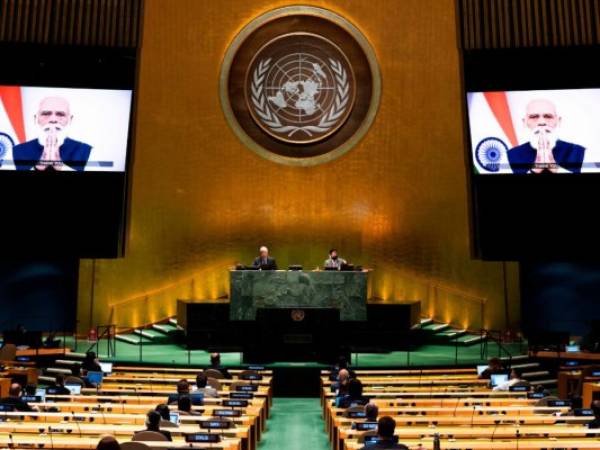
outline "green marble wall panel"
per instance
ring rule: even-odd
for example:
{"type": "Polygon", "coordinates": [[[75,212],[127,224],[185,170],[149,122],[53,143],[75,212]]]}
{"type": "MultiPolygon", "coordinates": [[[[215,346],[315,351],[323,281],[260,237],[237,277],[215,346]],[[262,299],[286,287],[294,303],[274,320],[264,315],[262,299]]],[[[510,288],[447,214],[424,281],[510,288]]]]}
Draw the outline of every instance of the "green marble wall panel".
{"type": "Polygon", "coordinates": [[[257,308],[288,308],[292,307],[307,308],[340,308],[340,320],[345,321],[355,321],[366,320],[367,286],[368,272],[322,271],[260,271],[243,270],[230,272],[230,320],[255,320],[257,308]]]}

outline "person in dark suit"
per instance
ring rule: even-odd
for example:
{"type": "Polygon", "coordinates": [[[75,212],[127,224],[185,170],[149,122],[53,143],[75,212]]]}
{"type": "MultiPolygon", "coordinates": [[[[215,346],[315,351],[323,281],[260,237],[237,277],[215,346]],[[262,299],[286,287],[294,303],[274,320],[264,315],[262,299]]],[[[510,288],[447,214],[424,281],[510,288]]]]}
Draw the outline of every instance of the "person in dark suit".
{"type": "Polygon", "coordinates": [[[373,421],[371,422],[377,421],[379,410],[378,406],[374,403],[369,403],[365,406],[366,420],[367,421],[373,421]]]}
{"type": "Polygon", "coordinates": [[[189,415],[199,415],[202,413],[192,410],[192,402],[190,396],[186,395],[183,395],[179,397],[177,404],[178,410],[180,414],[189,415]]]}
{"type": "Polygon", "coordinates": [[[552,173],[563,172],[580,173],[583,163],[586,150],[583,146],[558,139],[558,131],[562,118],[557,114],[556,107],[550,100],[538,99],[528,103],[523,121],[524,126],[529,129],[529,142],[517,146],[508,151],[508,158],[511,169],[515,174],[538,173],[547,172],[552,173]]]}
{"type": "Polygon", "coordinates": [[[485,379],[490,380],[492,374],[504,373],[505,370],[500,359],[496,357],[491,357],[488,362],[488,367],[479,375],[478,379],[485,379]]]}
{"type": "Polygon", "coordinates": [[[153,431],[162,434],[166,437],[168,441],[172,441],[172,437],[170,431],[160,429],[161,414],[156,411],[152,410],[147,413],[146,424],[146,430],[141,431],[153,431]]]}
{"type": "Polygon", "coordinates": [[[101,372],[102,370],[100,365],[99,360],[95,352],[89,350],[86,354],[84,359],[81,364],[81,368],[85,373],[90,372],[101,372]]]}
{"type": "Polygon", "coordinates": [[[63,374],[60,373],[56,375],[55,380],[55,384],[54,388],[56,393],[56,395],[69,395],[71,394],[70,390],[66,388],[64,384],[65,382],[65,378],[63,374]]]}
{"type": "Polygon", "coordinates": [[[207,369],[211,369],[219,371],[222,374],[225,379],[232,379],[232,375],[228,372],[228,369],[221,365],[221,357],[220,353],[216,352],[210,355],[210,365],[207,369]]]}
{"type": "Polygon", "coordinates": [[[185,379],[180,379],[177,383],[177,394],[170,394],[168,398],[168,403],[172,405],[177,404],[178,400],[181,396],[189,396],[190,392],[190,387],[189,382],[185,379]]]}
{"type": "Polygon", "coordinates": [[[8,397],[0,398],[0,403],[3,404],[12,405],[16,411],[27,412],[31,412],[36,410],[26,402],[21,399],[21,395],[22,387],[17,383],[12,383],[9,389],[9,393],[8,397]]]}
{"type": "Polygon", "coordinates": [[[342,408],[347,408],[357,406],[363,406],[368,403],[368,399],[363,396],[363,386],[359,379],[351,379],[348,383],[348,389],[347,394],[336,399],[337,407],[342,408]]]}
{"type": "Polygon", "coordinates": [[[347,370],[351,378],[356,378],[356,374],[354,372],[351,368],[347,358],[343,355],[340,355],[337,362],[331,369],[330,376],[330,380],[334,382],[337,378],[339,370],[345,369],[347,370]]]}
{"type": "Polygon", "coordinates": [[[166,421],[170,421],[170,409],[168,405],[166,404],[160,404],[155,407],[155,411],[158,412],[161,417],[161,419],[166,421]]]}
{"type": "Polygon", "coordinates": [[[66,136],[73,117],[70,112],[70,107],[68,101],[59,97],[47,97],[40,102],[38,111],[34,118],[38,131],[38,138],[13,146],[13,158],[16,170],[23,171],[36,170],[40,171],[49,170],[62,170],[66,167],[76,171],[83,171],[88,161],[92,147],[85,143],[77,141],[66,136]]]}
{"type": "Polygon", "coordinates": [[[394,437],[395,428],[396,424],[394,419],[389,416],[379,418],[377,432],[377,443],[362,447],[361,450],[385,449],[404,450],[408,450],[408,447],[402,444],[397,443],[394,437]]]}
{"type": "Polygon", "coordinates": [[[263,270],[277,270],[277,266],[275,258],[270,257],[268,248],[265,246],[261,246],[259,250],[259,255],[253,262],[253,267],[259,268],[263,270]]]}

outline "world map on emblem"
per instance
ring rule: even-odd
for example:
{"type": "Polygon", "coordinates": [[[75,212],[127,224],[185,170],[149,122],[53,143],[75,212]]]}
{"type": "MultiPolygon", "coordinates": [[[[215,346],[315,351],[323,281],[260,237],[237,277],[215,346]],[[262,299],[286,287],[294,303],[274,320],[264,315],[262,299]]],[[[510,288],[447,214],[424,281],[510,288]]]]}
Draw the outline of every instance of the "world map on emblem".
{"type": "Polygon", "coordinates": [[[321,36],[305,33],[295,33],[281,36],[267,43],[255,56],[248,70],[246,80],[246,99],[249,111],[254,121],[268,134],[282,141],[303,144],[319,141],[329,136],[342,126],[351,112],[354,101],[355,91],[353,71],[346,57],[336,45],[321,36]]]}

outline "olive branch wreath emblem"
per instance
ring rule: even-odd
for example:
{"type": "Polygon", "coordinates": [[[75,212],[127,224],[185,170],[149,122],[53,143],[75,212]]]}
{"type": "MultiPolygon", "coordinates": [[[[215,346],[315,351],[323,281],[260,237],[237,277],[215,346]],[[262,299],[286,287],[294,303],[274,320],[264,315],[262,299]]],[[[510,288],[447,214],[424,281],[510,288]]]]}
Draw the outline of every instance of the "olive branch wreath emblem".
{"type": "Polygon", "coordinates": [[[271,65],[272,57],[259,61],[252,75],[251,90],[251,95],[250,95],[254,110],[265,126],[275,133],[284,134],[291,138],[296,132],[302,132],[312,137],[314,133],[324,133],[329,131],[338,121],[342,117],[346,110],[350,96],[349,93],[349,82],[347,73],[340,61],[329,58],[329,64],[331,69],[335,75],[336,85],[336,95],[334,103],[328,111],[324,114],[317,125],[296,126],[282,124],[279,118],[271,109],[264,90],[264,84],[266,75],[271,65]]]}

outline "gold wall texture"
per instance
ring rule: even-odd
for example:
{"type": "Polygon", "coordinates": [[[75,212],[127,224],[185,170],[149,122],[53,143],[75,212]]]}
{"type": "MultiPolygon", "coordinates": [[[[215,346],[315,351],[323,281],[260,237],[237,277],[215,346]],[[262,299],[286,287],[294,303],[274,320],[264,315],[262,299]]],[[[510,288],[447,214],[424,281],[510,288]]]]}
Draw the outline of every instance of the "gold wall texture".
{"type": "Polygon", "coordinates": [[[220,63],[229,42],[249,20],[273,8],[295,3],[287,1],[248,0],[147,0],[145,4],[137,109],[129,242],[125,259],[82,261],[80,272],[79,325],[81,332],[96,324],[113,323],[124,327],[153,322],[175,314],[176,298],[212,299],[228,295],[228,267],[238,261],[249,263],[262,243],[268,245],[281,266],[298,262],[311,269],[323,262],[331,245],[337,247],[345,258],[373,269],[370,295],[390,301],[422,299],[424,314],[471,329],[519,326],[518,270],[516,265],[476,261],[470,258],[468,211],[459,61],[454,0],[383,0],[305,1],[311,5],[330,9],[350,20],[367,36],[377,55],[382,75],[381,107],[371,129],[357,147],[333,162],[309,168],[283,166],[266,160],[244,147],[229,128],[219,105],[218,82],[220,63]]]}

